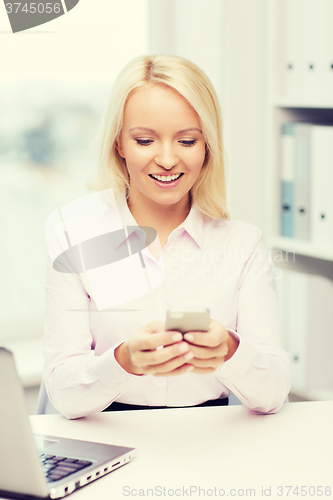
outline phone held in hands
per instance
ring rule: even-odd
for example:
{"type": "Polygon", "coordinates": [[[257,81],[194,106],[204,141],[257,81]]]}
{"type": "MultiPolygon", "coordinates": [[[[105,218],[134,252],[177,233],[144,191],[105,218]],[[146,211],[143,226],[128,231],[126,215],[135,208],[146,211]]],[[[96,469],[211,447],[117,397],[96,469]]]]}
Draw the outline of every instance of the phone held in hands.
{"type": "Polygon", "coordinates": [[[172,308],[167,311],[165,326],[165,330],[173,330],[181,332],[183,334],[190,331],[207,331],[209,326],[209,309],[205,308],[188,309],[176,308],[172,308]]]}

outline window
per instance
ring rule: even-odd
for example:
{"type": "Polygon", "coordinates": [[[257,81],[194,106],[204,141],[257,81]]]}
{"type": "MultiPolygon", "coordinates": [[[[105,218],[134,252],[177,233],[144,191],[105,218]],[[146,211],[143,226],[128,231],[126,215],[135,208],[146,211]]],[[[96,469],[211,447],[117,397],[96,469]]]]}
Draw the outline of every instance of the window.
{"type": "Polygon", "coordinates": [[[8,20],[1,13],[0,28],[3,33],[0,45],[7,37],[6,50],[1,50],[0,105],[0,243],[0,338],[17,337],[42,334],[45,301],[44,281],[47,251],[44,226],[46,216],[65,203],[88,193],[86,185],[95,168],[95,157],[91,145],[101,121],[114,79],[124,65],[135,56],[148,52],[148,0],[100,0],[96,2],[81,2],[68,13],[46,24],[24,32],[11,34],[8,20]]]}

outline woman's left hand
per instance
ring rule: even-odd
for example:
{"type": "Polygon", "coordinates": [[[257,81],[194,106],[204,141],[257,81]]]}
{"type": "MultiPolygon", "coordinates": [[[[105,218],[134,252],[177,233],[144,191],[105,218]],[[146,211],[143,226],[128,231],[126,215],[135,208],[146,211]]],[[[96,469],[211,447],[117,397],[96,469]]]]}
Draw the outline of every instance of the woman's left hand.
{"type": "Polygon", "coordinates": [[[231,336],[223,325],[217,321],[210,319],[209,328],[207,332],[203,332],[195,331],[184,334],[184,339],[188,342],[190,349],[194,356],[188,363],[193,365],[194,369],[190,373],[198,373],[202,374],[211,373],[226,361],[231,358],[237,349],[239,343],[235,338],[231,336]]]}

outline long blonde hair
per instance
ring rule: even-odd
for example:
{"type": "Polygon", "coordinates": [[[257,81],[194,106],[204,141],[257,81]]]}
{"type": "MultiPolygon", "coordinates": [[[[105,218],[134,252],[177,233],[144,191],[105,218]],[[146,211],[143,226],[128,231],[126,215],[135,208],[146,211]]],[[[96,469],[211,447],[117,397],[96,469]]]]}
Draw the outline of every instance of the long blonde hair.
{"type": "Polygon", "coordinates": [[[129,62],[119,74],[114,84],[101,128],[96,139],[98,145],[99,155],[95,180],[88,187],[99,190],[111,188],[116,196],[122,191],[130,189],[129,176],[124,158],[119,155],[116,145],[120,138],[123,124],[124,108],[130,94],[134,91],[145,86],[153,84],[165,85],[178,92],[193,108],[199,116],[206,145],[206,156],[198,178],[190,191],[192,199],[206,216],[213,218],[230,218],[226,202],[226,195],[223,142],[222,137],[222,128],[220,107],[216,93],[210,81],[203,71],[192,62],[179,56],[161,54],[140,56],[129,62]]]}

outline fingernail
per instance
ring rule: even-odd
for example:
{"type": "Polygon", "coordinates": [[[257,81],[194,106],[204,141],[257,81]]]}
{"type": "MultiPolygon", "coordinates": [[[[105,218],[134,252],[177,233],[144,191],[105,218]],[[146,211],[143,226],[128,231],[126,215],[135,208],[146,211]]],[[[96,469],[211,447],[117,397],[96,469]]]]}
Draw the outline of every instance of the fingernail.
{"type": "Polygon", "coordinates": [[[188,351],[189,350],[189,346],[185,343],[181,343],[178,348],[179,350],[179,352],[183,353],[188,351]]]}
{"type": "Polygon", "coordinates": [[[189,341],[193,341],[194,340],[194,336],[192,334],[188,334],[188,333],[184,335],[184,338],[189,341]]]}
{"type": "Polygon", "coordinates": [[[192,371],[194,368],[194,366],[193,365],[189,366],[186,370],[186,372],[192,371]]]}
{"type": "Polygon", "coordinates": [[[176,342],[177,341],[183,340],[182,339],[182,334],[180,333],[176,333],[172,336],[172,340],[176,342]]]}
{"type": "Polygon", "coordinates": [[[183,357],[187,360],[188,360],[192,359],[194,356],[192,352],[190,352],[183,357]]]}

